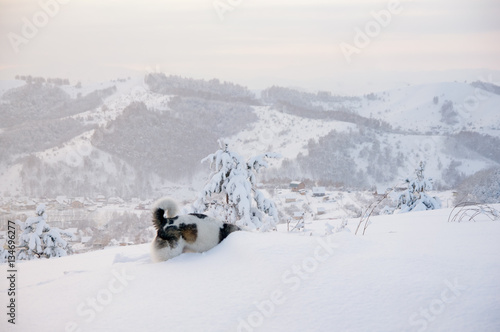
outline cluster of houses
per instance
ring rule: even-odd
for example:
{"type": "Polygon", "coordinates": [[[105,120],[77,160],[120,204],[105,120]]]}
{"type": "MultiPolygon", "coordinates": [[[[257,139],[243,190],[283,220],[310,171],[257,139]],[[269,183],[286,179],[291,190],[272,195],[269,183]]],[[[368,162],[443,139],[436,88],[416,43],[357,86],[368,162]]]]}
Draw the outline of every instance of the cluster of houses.
{"type": "MultiPolygon", "coordinates": [[[[305,195],[306,191],[306,187],[304,182],[298,181],[294,181],[290,182],[289,187],[293,194],[294,193],[300,193],[301,195],[305,195]]],[[[326,188],[324,187],[313,187],[312,190],[312,196],[315,197],[325,197],[326,195],[326,188]]]]}
{"type": "MultiPolygon", "coordinates": [[[[35,210],[37,204],[44,203],[49,210],[85,209],[92,211],[110,205],[117,205],[121,207],[125,207],[125,201],[119,197],[111,197],[107,198],[103,195],[98,195],[94,198],[84,197],[76,197],[58,196],[55,198],[44,198],[34,199],[25,197],[17,198],[11,198],[0,202],[0,214],[4,214],[35,210]]],[[[147,210],[152,201],[142,201],[136,198],[131,200],[131,204],[138,210],[147,210]]]]}
{"type": "MultiPolygon", "coordinates": [[[[306,191],[307,192],[305,183],[300,181],[292,181],[289,185],[290,193],[285,196],[285,203],[293,203],[297,202],[299,195],[306,195],[306,191]]],[[[316,186],[311,188],[312,197],[322,197],[324,201],[329,201],[330,199],[327,194],[325,187],[316,186]]],[[[301,212],[295,212],[292,219],[299,220],[304,219],[304,212],[300,211],[301,212]]],[[[316,215],[321,215],[326,213],[326,209],[323,207],[317,207],[316,215]]]]}
{"type": "MultiPolygon", "coordinates": [[[[36,209],[37,205],[43,203],[47,207],[48,223],[51,227],[55,227],[66,230],[73,234],[69,240],[75,252],[83,252],[102,248],[106,245],[101,241],[96,239],[91,235],[100,233],[92,221],[95,212],[99,213],[100,209],[106,211],[107,207],[114,211],[117,206],[129,210],[148,210],[152,200],[146,201],[142,201],[138,199],[133,199],[129,202],[125,202],[121,197],[111,197],[107,198],[103,195],[98,195],[92,198],[84,197],[75,197],[59,196],[55,198],[38,198],[36,199],[23,197],[9,198],[0,198],[0,245],[4,245],[6,238],[6,230],[7,220],[22,220],[32,215],[36,209]]],[[[131,241],[123,241],[119,242],[115,241],[114,245],[128,245],[132,243],[131,241]]]]}

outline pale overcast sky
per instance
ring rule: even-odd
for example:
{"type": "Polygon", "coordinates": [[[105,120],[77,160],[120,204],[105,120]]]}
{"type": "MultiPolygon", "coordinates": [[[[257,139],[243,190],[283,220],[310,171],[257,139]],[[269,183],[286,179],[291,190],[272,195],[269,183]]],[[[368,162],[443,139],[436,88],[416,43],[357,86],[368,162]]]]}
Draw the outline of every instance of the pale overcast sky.
{"type": "Polygon", "coordinates": [[[0,0],[0,79],[12,79],[16,73],[67,78],[73,80],[104,80],[144,73],[155,68],[167,73],[206,79],[216,77],[256,88],[264,88],[272,84],[303,87],[311,89],[323,88],[333,90],[343,80],[376,80],[382,77],[405,80],[405,73],[470,69],[500,70],[500,0],[416,0],[412,1],[348,0],[154,0],[0,0]],[[372,12],[379,13],[379,24],[372,12]]]}

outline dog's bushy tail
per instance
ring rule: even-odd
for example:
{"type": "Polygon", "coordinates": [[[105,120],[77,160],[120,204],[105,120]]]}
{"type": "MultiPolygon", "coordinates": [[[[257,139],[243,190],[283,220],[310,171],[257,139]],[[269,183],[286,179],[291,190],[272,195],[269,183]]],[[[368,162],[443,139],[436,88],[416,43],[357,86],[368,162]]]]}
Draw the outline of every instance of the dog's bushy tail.
{"type": "Polygon", "coordinates": [[[164,225],[167,220],[165,217],[165,211],[167,218],[174,218],[177,214],[178,208],[176,202],[170,198],[165,197],[156,201],[153,205],[152,212],[153,216],[152,220],[154,225],[156,229],[160,229],[164,225]]]}

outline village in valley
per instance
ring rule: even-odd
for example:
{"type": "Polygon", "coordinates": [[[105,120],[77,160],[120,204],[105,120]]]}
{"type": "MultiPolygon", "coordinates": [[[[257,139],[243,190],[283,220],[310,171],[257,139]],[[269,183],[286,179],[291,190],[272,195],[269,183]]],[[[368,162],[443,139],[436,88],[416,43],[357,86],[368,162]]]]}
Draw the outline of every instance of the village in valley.
{"type": "MultiPolygon", "coordinates": [[[[130,227],[124,227],[123,231],[116,234],[120,239],[116,239],[110,232],[116,228],[107,222],[113,222],[121,225],[129,222],[145,220],[145,216],[149,214],[149,207],[153,200],[142,200],[135,198],[127,202],[123,199],[118,197],[111,197],[107,198],[103,195],[98,195],[94,198],[58,196],[52,199],[48,198],[31,198],[23,197],[15,198],[3,197],[0,201],[0,218],[3,226],[7,225],[7,220],[13,221],[18,220],[22,221],[33,215],[38,204],[45,204],[47,211],[47,223],[52,227],[67,231],[74,235],[68,239],[73,249],[73,253],[81,253],[94,250],[101,249],[107,246],[128,245],[136,244],[134,235],[127,236],[130,227]]],[[[0,245],[4,245],[6,237],[6,229],[0,229],[0,245]]],[[[144,228],[151,225],[131,225],[130,230],[144,228]]],[[[147,236],[142,236],[139,240],[145,241],[147,236]]],[[[152,238],[151,233],[146,234],[152,238]]]]}
{"type": "MultiPolygon", "coordinates": [[[[7,224],[7,220],[24,220],[33,215],[38,204],[46,204],[47,221],[49,225],[73,234],[68,240],[75,254],[112,247],[148,243],[155,237],[155,231],[151,222],[150,208],[154,201],[154,198],[143,200],[136,198],[126,200],[119,197],[107,197],[99,194],[95,197],[77,197],[59,196],[52,198],[2,197],[0,203],[0,217],[2,227],[7,224]]],[[[392,195],[385,196],[384,191],[353,191],[330,187],[309,185],[301,181],[291,181],[280,186],[259,183],[260,189],[273,199],[279,212],[279,223],[276,230],[287,232],[312,233],[313,228],[317,234],[317,227],[309,227],[312,223],[321,222],[325,223],[325,233],[315,235],[325,235],[332,229],[349,219],[359,218],[372,202],[377,202],[376,214],[384,214],[392,212],[388,206],[394,206],[397,197],[406,188],[396,188],[392,195]]],[[[436,193],[443,203],[443,207],[451,207],[454,192],[449,191],[436,193]]],[[[0,246],[4,245],[6,238],[6,229],[0,229],[0,246]]],[[[181,197],[189,196],[183,188],[169,188],[169,192],[182,191],[181,197]]],[[[188,198],[178,203],[186,207],[192,203],[188,198]]],[[[196,193],[188,191],[194,200],[196,193]]]]}

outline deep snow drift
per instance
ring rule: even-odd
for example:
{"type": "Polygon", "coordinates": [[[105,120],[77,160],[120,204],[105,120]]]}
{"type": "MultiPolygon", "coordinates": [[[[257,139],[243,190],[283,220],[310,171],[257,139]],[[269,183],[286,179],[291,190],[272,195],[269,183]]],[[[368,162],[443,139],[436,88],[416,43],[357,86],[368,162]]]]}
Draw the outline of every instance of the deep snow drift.
{"type": "MultiPolygon", "coordinates": [[[[374,217],[364,237],[345,230],[325,237],[325,221],[316,220],[306,225],[307,233],[285,233],[286,225],[277,232],[267,233],[236,232],[212,250],[203,254],[187,253],[163,263],[151,264],[148,245],[121,247],[51,260],[18,262],[16,325],[8,324],[5,316],[7,296],[6,264],[2,265],[1,289],[4,312],[0,327],[2,331],[302,331],[500,331],[500,261],[497,256],[500,249],[500,222],[479,216],[476,222],[448,223],[449,209],[374,217]]],[[[348,228],[355,230],[358,220],[350,220],[348,228]]],[[[341,222],[329,220],[330,225],[341,222]]]]}

